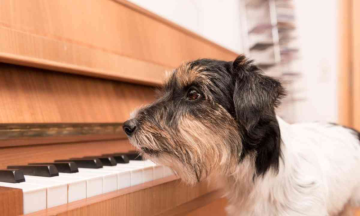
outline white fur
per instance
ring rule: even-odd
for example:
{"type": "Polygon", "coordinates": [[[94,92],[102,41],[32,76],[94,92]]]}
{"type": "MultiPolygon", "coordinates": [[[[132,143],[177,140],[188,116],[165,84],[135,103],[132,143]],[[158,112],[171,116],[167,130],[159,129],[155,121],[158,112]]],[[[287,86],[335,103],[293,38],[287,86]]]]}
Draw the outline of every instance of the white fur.
{"type": "Polygon", "coordinates": [[[266,173],[264,177],[257,177],[252,180],[253,168],[245,161],[244,165],[239,164],[239,169],[232,176],[225,180],[227,185],[225,186],[229,200],[228,213],[232,216],[265,216],[272,215],[276,216],[289,215],[293,216],[302,215],[316,216],[335,215],[339,214],[346,205],[358,206],[360,202],[360,144],[358,138],[352,130],[339,126],[318,123],[289,125],[278,117],[282,139],[281,149],[282,153],[278,174],[271,170],[266,173]]]}

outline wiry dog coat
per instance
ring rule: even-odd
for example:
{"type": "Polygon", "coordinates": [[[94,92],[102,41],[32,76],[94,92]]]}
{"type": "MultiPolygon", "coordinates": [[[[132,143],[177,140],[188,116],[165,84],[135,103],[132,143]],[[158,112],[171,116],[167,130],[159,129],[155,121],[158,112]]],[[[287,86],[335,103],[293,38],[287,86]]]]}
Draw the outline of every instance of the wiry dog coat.
{"type": "Polygon", "coordinates": [[[285,91],[278,81],[262,74],[259,69],[243,56],[239,56],[234,62],[203,59],[187,63],[176,69],[162,89],[161,96],[156,102],[137,111],[133,118],[124,124],[124,129],[133,145],[147,157],[158,163],[171,167],[185,183],[194,184],[199,181],[211,178],[222,183],[229,202],[228,211],[229,215],[251,215],[255,216],[272,215],[309,215],[318,216],[339,214],[346,205],[355,206],[360,205],[360,152],[359,133],[353,130],[332,124],[300,124],[290,125],[277,117],[274,110],[285,91]]]}

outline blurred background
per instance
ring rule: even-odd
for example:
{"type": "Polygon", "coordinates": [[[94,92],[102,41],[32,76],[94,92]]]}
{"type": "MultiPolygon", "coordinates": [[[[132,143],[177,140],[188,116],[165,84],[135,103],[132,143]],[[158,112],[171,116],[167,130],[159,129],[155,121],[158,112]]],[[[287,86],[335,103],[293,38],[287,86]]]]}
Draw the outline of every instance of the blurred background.
{"type": "Polygon", "coordinates": [[[338,99],[337,91],[339,90],[338,69],[338,39],[339,23],[337,22],[339,9],[337,0],[318,0],[314,1],[294,0],[187,0],[180,1],[172,0],[165,1],[161,0],[147,1],[141,0],[129,0],[140,6],[196,33],[220,45],[237,53],[245,53],[268,74],[282,80],[289,93],[279,111],[279,115],[291,122],[322,121],[337,122],[339,118],[338,99]]]}
{"type": "Polygon", "coordinates": [[[360,53],[360,0],[355,0],[77,0],[0,0],[0,170],[0,215],[18,215],[40,212],[53,215],[129,215],[133,216],[158,215],[225,215],[224,209],[226,202],[217,186],[201,182],[193,187],[182,184],[168,167],[158,166],[148,161],[140,161],[141,166],[131,166],[139,156],[121,129],[123,124],[134,110],[156,100],[155,90],[161,86],[165,78],[165,73],[174,69],[184,62],[202,58],[208,58],[232,61],[240,54],[245,54],[268,75],[279,79],[288,91],[277,111],[278,115],[290,123],[314,121],[339,123],[360,130],[360,63],[357,59],[360,53]],[[15,174],[7,169],[9,165],[24,165],[29,171],[28,164],[89,158],[102,159],[114,156],[122,162],[124,154],[133,156],[129,163],[116,162],[116,166],[125,166],[126,171],[113,174],[112,178],[98,170],[91,170],[97,177],[91,174],[81,180],[83,185],[89,184],[90,179],[97,181],[97,186],[88,187],[95,191],[78,191],[70,198],[70,186],[73,182],[65,181],[65,189],[52,200],[48,200],[46,196],[52,186],[51,181],[37,182],[36,190],[24,190],[18,185],[4,183],[4,173],[10,174],[5,180],[14,180],[15,174]],[[108,180],[107,191],[99,179],[108,180]]]}

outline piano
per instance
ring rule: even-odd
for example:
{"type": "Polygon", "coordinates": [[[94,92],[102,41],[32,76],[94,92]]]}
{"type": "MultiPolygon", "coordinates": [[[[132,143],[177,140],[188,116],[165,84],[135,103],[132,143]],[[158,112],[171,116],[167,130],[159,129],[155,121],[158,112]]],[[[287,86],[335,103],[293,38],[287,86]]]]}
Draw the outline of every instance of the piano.
{"type": "Polygon", "coordinates": [[[23,213],[27,214],[53,208],[53,207],[71,204],[78,201],[129,188],[134,188],[139,185],[146,185],[151,186],[176,179],[171,169],[155,164],[148,160],[143,160],[140,154],[132,152],[127,152],[123,153],[119,153],[79,158],[73,158],[61,160],[57,160],[53,162],[33,163],[26,165],[20,165],[8,166],[7,169],[0,170],[0,187],[4,187],[17,189],[21,189],[23,193],[23,213]]]}
{"type": "Polygon", "coordinates": [[[163,167],[141,157],[130,144],[122,130],[122,123],[128,119],[132,111],[155,100],[155,92],[164,80],[166,72],[186,61],[201,58],[214,58],[233,61],[237,54],[125,0],[57,0],[53,1],[39,0],[30,1],[14,0],[2,0],[0,4],[0,215],[150,215],[223,215],[226,202],[217,186],[202,182],[193,187],[182,184],[174,172],[168,167],[163,167]]]}

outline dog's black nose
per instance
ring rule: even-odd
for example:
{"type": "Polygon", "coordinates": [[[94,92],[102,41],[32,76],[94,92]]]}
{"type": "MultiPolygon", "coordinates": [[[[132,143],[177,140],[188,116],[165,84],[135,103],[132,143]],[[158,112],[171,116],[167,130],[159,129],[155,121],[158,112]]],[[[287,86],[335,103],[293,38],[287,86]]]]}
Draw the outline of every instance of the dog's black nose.
{"type": "Polygon", "coordinates": [[[126,121],[123,126],[123,129],[128,136],[131,136],[135,131],[137,127],[136,124],[137,123],[135,119],[131,119],[131,120],[126,121]]]}

